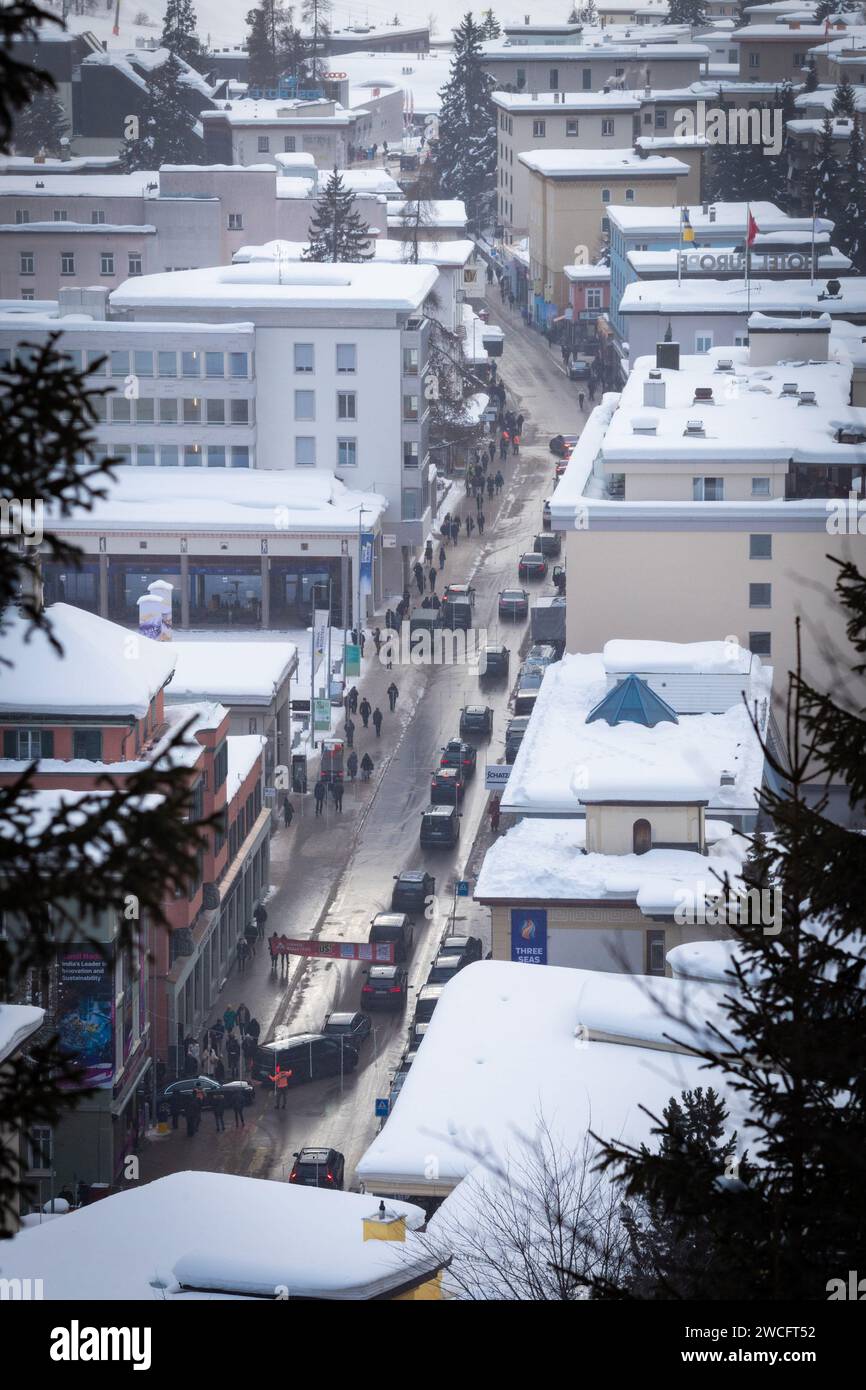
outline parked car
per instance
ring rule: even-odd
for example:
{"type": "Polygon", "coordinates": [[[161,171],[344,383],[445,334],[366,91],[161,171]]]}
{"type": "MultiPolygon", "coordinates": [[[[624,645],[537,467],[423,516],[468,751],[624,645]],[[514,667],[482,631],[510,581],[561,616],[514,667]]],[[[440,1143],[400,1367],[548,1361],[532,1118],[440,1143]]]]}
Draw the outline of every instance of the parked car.
{"type": "Polygon", "coordinates": [[[372,1027],[371,1021],[367,1015],[362,1012],[330,1012],[326,1016],[322,1030],[322,1034],[327,1037],[337,1037],[346,1041],[355,1047],[359,1047],[370,1035],[372,1027]]]}
{"type": "Polygon", "coordinates": [[[244,1106],[254,1103],[255,1097],[255,1088],[246,1081],[232,1081],[220,1083],[213,1078],[204,1075],[190,1078],[182,1078],[168,1085],[160,1097],[157,1104],[170,1105],[172,1097],[178,1096],[184,1102],[196,1088],[203,1092],[203,1108],[212,1109],[216,1094],[221,1094],[226,1108],[230,1107],[236,1095],[240,1093],[244,1106]]]}
{"type": "Polygon", "coordinates": [[[472,737],[491,737],[493,728],[493,711],[490,707],[479,705],[466,705],[461,711],[459,723],[459,731],[461,739],[472,737]]]}
{"type": "Polygon", "coordinates": [[[392,1010],[401,1010],[405,1007],[408,995],[408,972],[400,966],[382,966],[374,965],[369,968],[361,993],[361,1000],[364,1009],[381,1008],[392,1010]]]}
{"type": "Polygon", "coordinates": [[[544,531],[550,531],[552,526],[552,518],[550,500],[548,499],[544,501],[542,511],[542,526],[544,531]]]}
{"type": "Polygon", "coordinates": [[[409,1033],[409,1048],[417,1054],[417,1053],[429,1027],[429,1022],[419,1022],[413,1021],[409,1033]]]}
{"type": "Polygon", "coordinates": [[[293,1086],[355,1070],[359,1055],[355,1046],[339,1038],[312,1033],[306,1033],[273,1041],[258,1046],[253,1063],[253,1076],[265,1086],[274,1084],[268,1079],[275,1074],[276,1066],[289,1075],[289,1085],[293,1086]]]}
{"type": "Polygon", "coordinates": [[[590,363],[582,358],[572,356],[569,360],[568,367],[568,376],[571,381],[586,381],[590,375],[590,363]]]}
{"type": "Polygon", "coordinates": [[[465,782],[462,768],[450,767],[437,768],[433,773],[431,779],[430,800],[432,804],[456,805],[462,801],[465,789],[465,782]]]}
{"type": "Polygon", "coordinates": [[[473,936],[465,935],[446,935],[441,939],[439,948],[440,954],[450,954],[457,953],[462,956],[465,964],[469,964],[482,959],[483,946],[481,939],[473,936]]]}
{"type": "Polygon", "coordinates": [[[450,848],[459,841],[460,815],[456,805],[431,804],[421,815],[420,844],[423,849],[450,848]]]}
{"type": "Polygon", "coordinates": [[[474,607],[475,599],[475,589],[472,585],[463,583],[450,583],[445,586],[442,596],[443,601],[465,601],[474,607]]]}
{"type": "Polygon", "coordinates": [[[548,568],[545,556],[532,550],[521,555],[518,564],[518,578],[522,580],[541,580],[547,577],[548,568]]]}
{"type": "Polygon", "coordinates": [[[536,535],[533,544],[533,550],[545,557],[560,557],[562,545],[560,533],[552,531],[543,532],[536,535]]]}
{"type": "Polygon", "coordinates": [[[498,614],[500,619],[510,619],[515,620],[524,619],[528,616],[529,600],[526,589],[519,589],[507,589],[500,591],[498,601],[498,614]]]}
{"type": "Polygon", "coordinates": [[[513,764],[527,727],[529,723],[529,716],[518,716],[510,720],[506,728],[505,741],[505,764],[513,764]]]}
{"type": "Polygon", "coordinates": [[[343,1190],[345,1174],[345,1159],[342,1153],[332,1148],[310,1146],[294,1153],[294,1163],[289,1176],[289,1182],[304,1186],[324,1188],[334,1190],[343,1190]]]}
{"type": "Polygon", "coordinates": [[[418,993],[413,1021],[413,1027],[429,1023],[445,987],[444,984],[434,984],[428,983],[423,986],[418,993]]]}
{"type": "Polygon", "coordinates": [[[391,943],[394,948],[394,963],[399,963],[408,959],[412,952],[414,933],[410,917],[404,912],[376,913],[371,922],[371,927],[368,940],[372,943],[391,943]]]}
{"type": "Polygon", "coordinates": [[[530,648],[522,665],[521,672],[532,668],[545,669],[559,659],[557,648],[551,643],[536,643],[530,648]]]}
{"type": "Polygon", "coordinates": [[[479,660],[479,679],[499,679],[508,675],[510,658],[510,650],[504,645],[488,645],[483,648],[479,660]]]}
{"type": "Polygon", "coordinates": [[[460,953],[440,951],[433,961],[427,980],[427,984],[445,984],[468,963],[460,953]]]}
{"type": "Polygon", "coordinates": [[[566,460],[569,458],[578,438],[576,435],[556,435],[549,442],[549,450],[555,457],[566,460]]]}
{"type": "Polygon", "coordinates": [[[514,713],[519,716],[528,715],[532,713],[544,676],[544,668],[532,666],[528,668],[523,666],[519,675],[513,703],[514,713]]]}
{"type": "Polygon", "coordinates": [[[463,771],[464,777],[468,777],[475,773],[477,758],[476,748],[461,739],[452,739],[444,746],[440,760],[440,767],[453,766],[460,767],[463,771]]]}
{"type": "Polygon", "coordinates": [[[403,912],[412,917],[423,915],[428,902],[435,894],[435,877],[424,870],[405,870],[394,876],[394,886],[391,899],[391,911],[403,912]]]}

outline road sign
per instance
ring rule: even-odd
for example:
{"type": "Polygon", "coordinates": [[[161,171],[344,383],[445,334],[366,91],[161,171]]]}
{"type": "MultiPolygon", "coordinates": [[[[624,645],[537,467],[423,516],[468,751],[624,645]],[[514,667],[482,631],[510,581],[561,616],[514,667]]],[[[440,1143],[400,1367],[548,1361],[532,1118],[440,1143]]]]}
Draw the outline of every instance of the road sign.
{"type": "Polygon", "coordinates": [[[485,789],[490,790],[503,790],[508,783],[511,766],[507,764],[487,764],[485,768],[485,789]]]}
{"type": "Polygon", "coordinates": [[[390,1102],[388,1098],[375,1098],[375,1114],[376,1118],[388,1119],[390,1111],[390,1102]]]}
{"type": "Polygon", "coordinates": [[[469,884],[468,880],[458,880],[456,886],[456,895],[459,897],[469,897],[469,884]]]}

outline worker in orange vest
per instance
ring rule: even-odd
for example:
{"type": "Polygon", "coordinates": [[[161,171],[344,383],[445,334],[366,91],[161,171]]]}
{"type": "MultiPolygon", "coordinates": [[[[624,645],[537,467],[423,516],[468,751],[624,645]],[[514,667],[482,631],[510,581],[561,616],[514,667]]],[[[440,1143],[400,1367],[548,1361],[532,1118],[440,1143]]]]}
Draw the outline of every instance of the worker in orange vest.
{"type": "Polygon", "coordinates": [[[286,1104],[288,1087],[291,1074],[291,1070],[287,1070],[283,1071],[277,1063],[274,1075],[268,1077],[274,1083],[275,1091],[275,1109],[286,1109],[286,1104]]]}

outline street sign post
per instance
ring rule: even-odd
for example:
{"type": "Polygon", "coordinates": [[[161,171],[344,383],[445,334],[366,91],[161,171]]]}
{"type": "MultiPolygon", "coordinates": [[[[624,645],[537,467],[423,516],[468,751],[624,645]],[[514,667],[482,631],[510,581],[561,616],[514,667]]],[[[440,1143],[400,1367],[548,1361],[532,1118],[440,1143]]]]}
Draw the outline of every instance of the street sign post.
{"type": "Polygon", "coordinates": [[[459,897],[469,897],[469,884],[468,880],[458,880],[456,887],[456,895],[459,897]]]}
{"type": "Polygon", "coordinates": [[[507,785],[511,768],[509,764],[487,764],[485,768],[485,789],[490,790],[503,790],[507,785]]]}
{"type": "Polygon", "coordinates": [[[376,1118],[388,1119],[390,1110],[390,1102],[388,1098],[375,1098],[375,1114],[376,1118]]]}

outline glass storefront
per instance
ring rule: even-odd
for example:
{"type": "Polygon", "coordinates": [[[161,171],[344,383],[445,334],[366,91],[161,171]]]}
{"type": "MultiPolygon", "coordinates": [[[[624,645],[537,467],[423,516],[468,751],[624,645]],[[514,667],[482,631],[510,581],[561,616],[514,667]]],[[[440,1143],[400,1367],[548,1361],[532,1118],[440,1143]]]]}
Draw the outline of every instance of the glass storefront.
{"type": "Polygon", "coordinates": [[[261,564],[256,560],[231,560],[212,562],[189,559],[190,604],[190,626],[257,626],[261,623],[262,601],[261,564]]]}
{"type": "Polygon", "coordinates": [[[108,579],[108,619],[127,625],[138,626],[138,611],[137,600],[147,592],[149,584],[157,580],[165,580],[173,585],[172,603],[173,623],[179,626],[181,610],[181,596],[179,562],[178,557],[150,558],[132,561],[125,561],[112,557],[109,562],[108,579]]]}
{"type": "Polygon", "coordinates": [[[328,580],[331,580],[331,608],[334,624],[339,625],[342,621],[341,592],[340,579],[341,563],[339,559],[324,560],[320,558],[291,557],[287,558],[272,558],[270,568],[270,625],[274,628],[307,626],[311,622],[314,592],[317,605],[327,607],[328,580]]]}
{"type": "Polygon", "coordinates": [[[66,563],[48,560],[42,563],[42,575],[45,606],[60,602],[67,603],[94,613],[99,612],[99,560],[85,560],[78,568],[66,563]]]}

